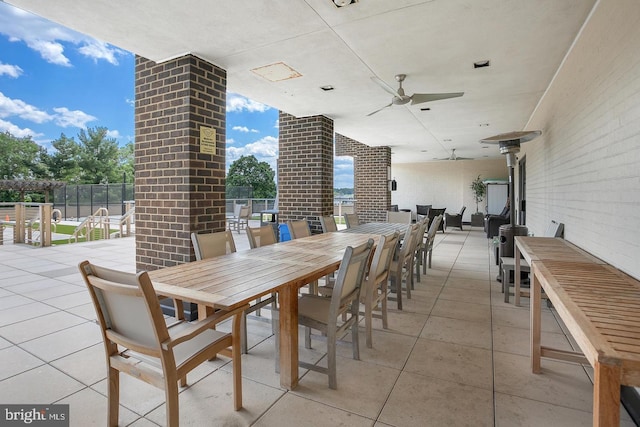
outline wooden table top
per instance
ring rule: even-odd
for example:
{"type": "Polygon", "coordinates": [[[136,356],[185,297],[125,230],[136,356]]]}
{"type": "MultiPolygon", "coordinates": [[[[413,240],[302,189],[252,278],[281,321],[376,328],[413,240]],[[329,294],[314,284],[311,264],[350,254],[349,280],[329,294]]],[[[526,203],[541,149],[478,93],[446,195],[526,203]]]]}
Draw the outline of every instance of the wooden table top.
{"type": "Polygon", "coordinates": [[[570,331],[593,366],[598,362],[612,364],[621,364],[623,377],[622,383],[640,387],[640,282],[607,264],[545,259],[534,262],[536,276],[570,331]]]}
{"type": "Polygon", "coordinates": [[[220,309],[234,309],[265,295],[271,294],[286,286],[303,286],[338,269],[347,246],[357,246],[372,238],[377,242],[378,235],[334,233],[326,233],[234,253],[227,255],[165,268],[149,272],[149,275],[158,294],[220,309]]]}
{"type": "Polygon", "coordinates": [[[528,262],[545,259],[596,263],[603,264],[604,262],[567,241],[561,238],[545,237],[516,236],[514,240],[517,247],[528,262]]]}
{"type": "Polygon", "coordinates": [[[395,233],[393,232],[398,231],[403,236],[410,224],[398,223],[376,222],[361,224],[357,226],[342,230],[340,231],[344,233],[367,234],[385,235],[395,233]]]}

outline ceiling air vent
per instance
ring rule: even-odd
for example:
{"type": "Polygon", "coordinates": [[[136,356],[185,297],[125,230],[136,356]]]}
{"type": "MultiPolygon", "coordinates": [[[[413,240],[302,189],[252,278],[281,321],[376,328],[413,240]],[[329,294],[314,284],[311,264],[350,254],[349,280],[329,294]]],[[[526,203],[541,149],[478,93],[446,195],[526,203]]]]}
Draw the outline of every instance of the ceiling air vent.
{"type": "Polygon", "coordinates": [[[490,65],[490,60],[482,60],[484,61],[480,61],[474,62],[473,67],[474,65],[474,69],[479,68],[489,67],[490,65]]]}
{"type": "Polygon", "coordinates": [[[360,0],[332,0],[332,1],[336,7],[340,8],[352,4],[356,3],[360,0]]]}

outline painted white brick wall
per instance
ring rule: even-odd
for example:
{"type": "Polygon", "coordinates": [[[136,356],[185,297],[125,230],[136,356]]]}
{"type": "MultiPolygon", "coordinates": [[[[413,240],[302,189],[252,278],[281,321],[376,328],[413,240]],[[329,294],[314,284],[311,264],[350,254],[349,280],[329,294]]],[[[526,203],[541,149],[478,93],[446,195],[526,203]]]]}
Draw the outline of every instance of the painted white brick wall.
{"type": "Polygon", "coordinates": [[[527,129],[542,129],[542,137],[523,145],[521,155],[526,154],[527,176],[527,227],[537,235],[542,235],[551,219],[565,223],[565,238],[600,258],[635,277],[640,279],[640,2],[636,0],[601,0],[593,12],[528,124],[527,129]]]}
{"type": "MultiPolygon", "coordinates": [[[[508,179],[508,173],[505,159],[501,157],[497,159],[465,161],[447,161],[416,163],[393,163],[392,168],[392,175],[398,183],[398,190],[391,193],[392,204],[398,204],[400,209],[406,208],[415,211],[416,204],[431,204],[435,208],[447,208],[447,213],[457,213],[464,204],[467,208],[463,216],[463,221],[470,222],[471,216],[476,210],[476,205],[470,187],[472,181],[479,175],[484,179],[508,179]]],[[[486,200],[480,204],[480,211],[484,211],[486,200]]]]}

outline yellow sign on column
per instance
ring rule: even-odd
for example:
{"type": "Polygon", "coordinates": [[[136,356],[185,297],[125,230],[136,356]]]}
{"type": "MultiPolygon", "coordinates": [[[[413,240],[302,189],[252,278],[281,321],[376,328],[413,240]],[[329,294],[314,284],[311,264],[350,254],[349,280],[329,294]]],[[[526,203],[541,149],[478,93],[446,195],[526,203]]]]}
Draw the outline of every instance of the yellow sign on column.
{"type": "Polygon", "coordinates": [[[216,155],[216,130],[213,128],[204,126],[200,126],[200,152],[202,153],[216,155]]]}

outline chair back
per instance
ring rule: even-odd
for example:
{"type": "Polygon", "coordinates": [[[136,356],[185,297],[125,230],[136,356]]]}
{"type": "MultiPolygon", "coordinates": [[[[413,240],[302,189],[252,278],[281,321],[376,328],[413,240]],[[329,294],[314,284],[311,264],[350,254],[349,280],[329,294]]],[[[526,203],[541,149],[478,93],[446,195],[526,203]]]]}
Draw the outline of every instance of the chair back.
{"type": "Polygon", "coordinates": [[[96,266],[84,260],[79,266],[83,278],[90,293],[102,332],[107,352],[112,355],[117,349],[110,342],[153,357],[161,357],[161,349],[160,344],[168,339],[169,335],[163,315],[157,297],[147,273],[143,272],[136,274],[113,270],[96,266]]]}
{"type": "Polygon", "coordinates": [[[387,211],[387,223],[397,223],[410,224],[412,220],[411,212],[401,211],[397,212],[393,211],[387,211]]]}
{"type": "Polygon", "coordinates": [[[234,209],[233,218],[237,219],[240,217],[240,213],[243,206],[246,206],[242,204],[236,204],[235,206],[234,204],[234,209]]]}
{"type": "Polygon", "coordinates": [[[238,214],[238,219],[247,220],[250,218],[250,213],[251,215],[250,208],[248,205],[241,205],[241,207],[238,214]]]}
{"type": "Polygon", "coordinates": [[[389,210],[390,211],[398,212],[399,210],[399,208],[397,204],[392,204],[394,205],[390,205],[389,210]]]}
{"type": "Polygon", "coordinates": [[[255,228],[247,227],[246,230],[250,246],[251,250],[252,249],[272,244],[277,243],[277,239],[273,227],[270,225],[267,225],[255,228]]]}
{"type": "Polygon", "coordinates": [[[345,223],[347,228],[351,228],[359,225],[359,219],[357,215],[358,214],[352,213],[354,214],[344,214],[345,223]]]}
{"type": "Polygon", "coordinates": [[[463,216],[464,213],[466,209],[466,206],[462,206],[462,207],[458,215],[463,216]]]}
{"type": "Polygon", "coordinates": [[[367,292],[374,292],[376,287],[387,280],[389,275],[391,262],[395,253],[399,240],[399,232],[396,231],[395,233],[381,236],[373,256],[367,277],[363,285],[363,289],[367,292]]]}
{"type": "Polygon", "coordinates": [[[425,217],[423,219],[416,223],[419,224],[419,229],[417,234],[416,249],[421,249],[424,245],[425,240],[427,239],[428,235],[426,234],[428,225],[428,219],[429,218],[425,217]]]}
{"type": "Polygon", "coordinates": [[[563,223],[559,223],[554,220],[552,220],[544,235],[546,237],[563,237],[564,225],[563,223]]]}
{"type": "Polygon", "coordinates": [[[320,221],[323,232],[324,233],[332,232],[336,232],[337,230],[337,226],[335,221],[335,217],[332,215],[328,216],[322,216],[320,217],[320,221]]]}
{"type": "Polygon", "coordinates": [[[233,236],[230,230],[224,230],[226,231],[204,234],[191,233],[191,238],[194,248],[196,260],[200,260],[225,255],[231,253],[236,252],[236,248],[233,236]]]}
{"type": "Polygon", "coordinates": [[[427,216],[429,213],[430,208],[431,210],[432,205],[416,205],[416,211],[417,215],[427,216]]]}
{"type": "Polygon", "coordinates": [[[338,313],[344,310],[344,307],[351,301],[358,301],[360,290],[365,272],[368,266],[372,247],[374,242],[373,239],[368,239],[368,241],[358,246],[354,247],[348,246],[345,251],[343,258],[336,276],[336,280],[332,294],[331,308],[330,309],[335,316],[331,315],[330,320],[335,319],[338,313]]]}
{"type": "Polygon", "coordinates": [[[436,233],[439,228],[441,223],[442,223],[443,217],[442,215],[437,215],[433,220],[430,225],[428,229],[427,236],[427,243],[428,245],[432,245],[436,233]]]}
{"type": "Polygon", "coordinates": [[[287,223],[290,235],[292,239],[297,239],[299,238],[311,236],[310,229],[307,220],[299,220],[293,221],[289,220],[287,223]]]}

